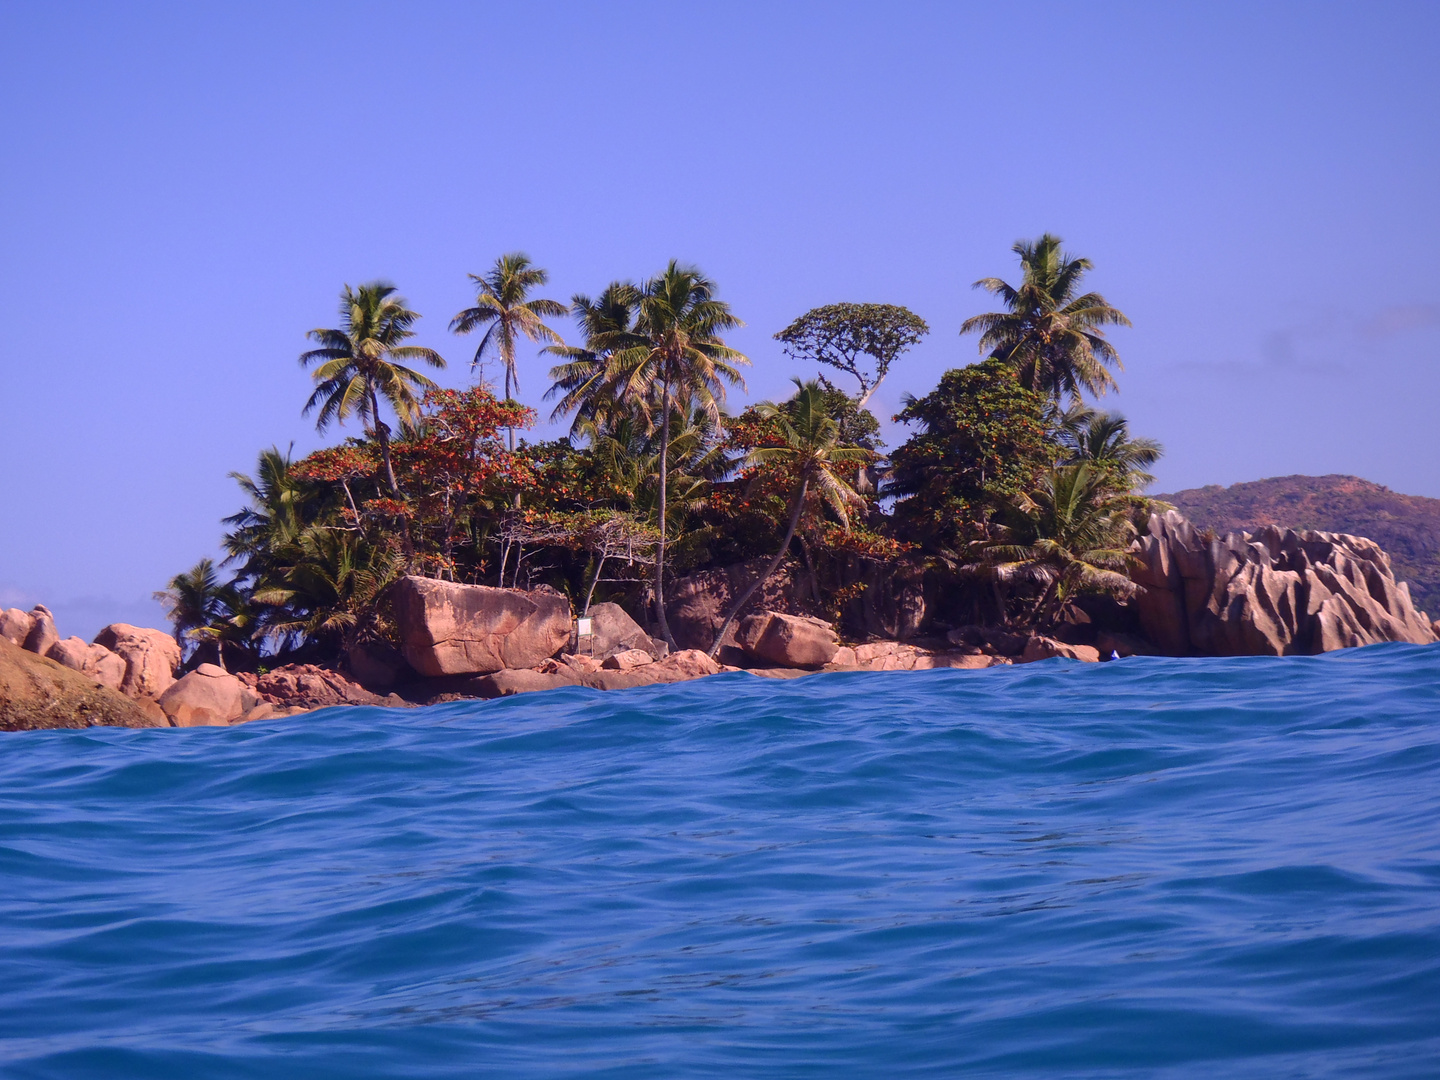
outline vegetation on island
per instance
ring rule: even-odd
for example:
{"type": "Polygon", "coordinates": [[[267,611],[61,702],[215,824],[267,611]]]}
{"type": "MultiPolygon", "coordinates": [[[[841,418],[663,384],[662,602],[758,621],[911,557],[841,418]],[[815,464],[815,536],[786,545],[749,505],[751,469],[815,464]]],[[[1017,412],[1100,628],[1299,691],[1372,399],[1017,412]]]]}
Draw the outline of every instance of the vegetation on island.
{"type": "Polygon", "coordinates": [[[886,456],[871,403],[875,390],[930,327],[904,306],[832,303],[803,314],[775,336],[797,366],[794,396],[729,412],[726,397],[751,361],[726,340],[742,323],[701,270],[675,262],[641,283],[617,281],[567,304],[535,295],[549,279],[524,253],[505,254],[483,275],[471,274],[477,300],[448,323],[455,335],[481,335],[470,362],[475,382],[463,389],[441,389],[414,365],[444,368],[442,356],[410,342],[419,316],[387,281],[342,289],[339,326],[309,332],[316,347],[299,355],[316,382],[304,409],[321,431],[343,425],[347,438],[301,458],[274,447],[261,452],[253,475],[234,474],[246,504],[227,520],[222,563],[205,559],[174,578],[165,594],[178,636],[201,657],[239,669],[289,660],[336,661],[360,645],[395,641],[386,590],[411,573],[491,586],[559,589],[580,612],[602,599],[619,602],[673,645],[664,599],[671,580],[699,570],[759,559],[763,576],[729,610],[727,623],[785,559],[792,559],[831,618],[846,620],[869,572],[904,563],[944,584],[953,620],[1043,628],[1086,593],[1127,595],[1126,550],[1151,502],[1142,493],[1161,447],[1130,435],[1124,419],[1083,402],[1115,389],[1120,360],[1105,331],[1129,320],[1098,293],[1081,291],[1091,263],[1068,255],[1049,234],[1014,246],[1022,275],[1014,286],[994,277],[975,283],[1001,301],[1001,309],[965,320],[962,334],[979,333],[981,359],[946,372],[928,395],[906,398],[896,417],[910,435],[886,456]],[[551,420],[571,422],[560,439],[529,441],[538,412],[518,399],[527,343],[548,367],[551,420]],[[569,315],[580,331],[570,345],[552,323],[569,315]],[[501,392],[484,375],[490,355],[501,362],[501,392]],[[820,368],[850,376],[838,386],[820,368]]]}

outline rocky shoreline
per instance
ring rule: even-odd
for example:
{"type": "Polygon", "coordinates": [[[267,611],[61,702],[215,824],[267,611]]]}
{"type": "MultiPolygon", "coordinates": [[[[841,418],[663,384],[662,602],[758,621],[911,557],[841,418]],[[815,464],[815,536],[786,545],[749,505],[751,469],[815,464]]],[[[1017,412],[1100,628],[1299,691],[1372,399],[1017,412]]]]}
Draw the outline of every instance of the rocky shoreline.
{"type": "MultiPolygon", "coordinates": [[[[942,628],[906,639],[843,643],[832,624],[798,610],[786,611],[783,595],[762,596],[768,606],[741,619],[714,659],[699,649],[668,650],[616,604],[595,604],[583,620],[575,620],[567,598],[550,590],[499,589],[412,576],[401,579],[392,595],[401,647],[376,643],[351,649],[347,671],[300,663],[249,674],[204,663],[186,671],[180,645],[165,631],[119,623],[105,627],[92,642],[61,637],[46,607],[0,612],[0,730],[115,725],[139,727],[224,725],[291,716],[338,705],[405,707],[574,686],[610,690],[691,680],[729,671],[782,679],[823,671],[971,670],[1064,657],[1089,663],[1128,655],[1297,655],[1391,641],[1429,644],[1440,640],[1440,623],[1415,610],[1405,583],[1395,581],[1387,555],[1370,540],[1341,534],[1271,529],[1216,537],[1202,533],[1174,511],[1153,517],[1134,547],[1136,594],[1127,622],[1079,616],[1045,634],[976,626],[942,628]]],[[[694,582],[677,591],[686,607],[675,619],[698,635],[719,630],[710,620],[721,607],[694,582]]],[[[735,571],[716,578],[727,591],[735,589],[735,571]]]]}

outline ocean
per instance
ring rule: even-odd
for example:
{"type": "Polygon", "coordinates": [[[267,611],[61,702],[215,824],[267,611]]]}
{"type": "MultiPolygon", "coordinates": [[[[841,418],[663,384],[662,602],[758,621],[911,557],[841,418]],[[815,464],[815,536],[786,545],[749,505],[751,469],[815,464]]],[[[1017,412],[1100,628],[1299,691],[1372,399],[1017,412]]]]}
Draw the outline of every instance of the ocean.
{"type": "Polygon", "coordinates": [[[835,673],[779,683],[742,674],[606,694],[581,688],[413,710],[346,708],[227,729],[59,731],[0,735],[0,1076],[49,1078],[864,1077],[1440,1077],[1440,647],[1386,645],[1313,658],[1042,663],[981,671],[835,673]]]}

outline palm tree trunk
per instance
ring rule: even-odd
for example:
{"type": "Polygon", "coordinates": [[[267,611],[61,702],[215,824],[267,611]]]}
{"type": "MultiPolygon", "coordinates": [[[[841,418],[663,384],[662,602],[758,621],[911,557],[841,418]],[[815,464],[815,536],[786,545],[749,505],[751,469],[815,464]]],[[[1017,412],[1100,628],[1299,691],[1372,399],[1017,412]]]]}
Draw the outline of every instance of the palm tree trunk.
{"type": "Polygon", "coordinates": [[[1057,573],[1055,577],[1046,589],[1032,610],[1031,622],[1034,627],[1038,628],[1043,622],[1052,600],[1056,595],[1060,587],[1065,572],[1061,571],[1057,573]]]}
{"type": "MultiPolygon", "coordinates": [[[[507,404],[511,402],[511,364],[507,360],[504,365],[505,367],[505,400],[507,404]]],[[[508,443],[509,451],[513,454],[515,450],[515,435],[513,426],[507,426],[508,443]]]]}
{"type": "Polygon", "coordinates": [[[655,604],[658,627],[663,638],[673,650],[677,647],[668,625],[665,608],[664,591],[664,576],[667,536],[668,452],[670,425],[670,383],[668,378],[662,383],[662,415],[659,505],[659,531],[655,575],[655,604]]]}
{"type": "Polygon", "coordinates": [[[745,591],[734,605],[721,626],[708,653],[711,658],[715,657],[726,634],[738,615],[754,594],[775,571],[783,559],[795,534],[807,491],[809,477],[804,477],[796,494],[786,533],[776,554],[762,575],[757,578],[745,591]]]}
{"type": "Polygon", "coordinates": [[[367,386],[371,407],[371,418],[379,445],[388,484],[392,494],[398,494],[398,486],[392,465],[388,433],[388,429],[379,416],[378,401],[373,383],[367,386]]]}

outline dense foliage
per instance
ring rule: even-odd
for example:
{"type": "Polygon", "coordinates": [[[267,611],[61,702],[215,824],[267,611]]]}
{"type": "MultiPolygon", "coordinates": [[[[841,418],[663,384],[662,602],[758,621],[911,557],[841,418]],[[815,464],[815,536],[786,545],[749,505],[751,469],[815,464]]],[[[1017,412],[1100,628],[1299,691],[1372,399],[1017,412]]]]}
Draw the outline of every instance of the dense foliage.
{"type": "Polygon", "coordinates": [[[1130,436],[1123,418],[1059,399],[1110,386],[1101,324],[1125,319],[1093,294],[1074,295],[1088,262],[1064,256],[1049,236],[1018,247],[1025,279],[1019,290],[995,287],[1012,310],[977,322],[988,359],[946,372],[933,392],[907,401],[897,418],[912,431],[886,461],[878,421],[865,405],[892,363],[929,329],[916,315],[894,305],[832,305],[807,312],[779,335],[791,357],[851,372],[860,385],[853,396],[820,377],[801,381],[793,398],[728,413],[724,398],[748,361],[724,340],[741,323],[702,272],[676,263],[639,285],[618,281],[567,306],[531,295],[548,277],[522,254],[506,255],[475,282],[477,302],[451,321],[457,334],[480,333],[476,365],[493,351],[503,364],[503,398],[482,378],[467,389],[440,389],[400,360],[444,366],[440,356],[407,343],[418,317],[386,282],[344,289],[339,328],[311,332],[320,346],[301,358],[320,365],[308,408],[319,409],[319,429],[358,416],[361,432],[298,460],[275,448],[262,452],[254,476],[234,474],[248,505],[226,520],[224,564],[205,560],[174,578],[166,594],[178,634],[198,658],[251,667],[279,656],[334,661],[366,643],[395,641],[386,590],[403,573],[497,586],[558,588],[581,610],[600,599],[616,600],[667,638],[665,582],[674,575],[764,557],[765,574],[792,558],[815,609],[842,619],[866,582],[904,565],[962,590],[983,584],[988,606],[972,603],[969,616],[1029,624],[1053,621],[1083,591],[1125,594],[1124,554],[1159,445],[1130,436]],[[535,422],[535,411],[515,400],[518,346],[526,338],[552,359],[553,419],[572,418],[569,436],[550,441],[515,440],[535,422]],[[583,342],[568,346],[544,319],[574,315],[583,342]]]}

